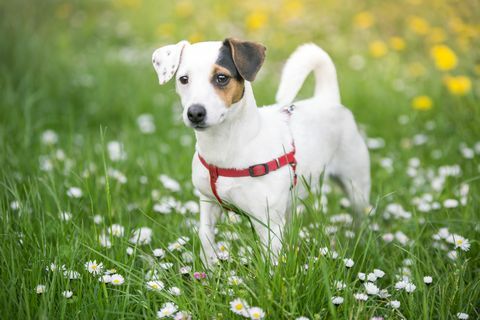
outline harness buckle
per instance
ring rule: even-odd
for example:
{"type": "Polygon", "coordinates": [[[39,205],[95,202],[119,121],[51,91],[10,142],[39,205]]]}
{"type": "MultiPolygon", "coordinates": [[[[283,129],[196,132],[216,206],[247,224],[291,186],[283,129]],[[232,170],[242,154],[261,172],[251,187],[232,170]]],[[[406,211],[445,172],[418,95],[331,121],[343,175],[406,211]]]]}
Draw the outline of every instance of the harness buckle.
{"type": "Polygon", "coordinates": [[[269,167],[267,163],[261,163],[263,164],[258,164],[250,166],[248,169],[249,175],[252,177],[258,177],[263,176],[269,173],[269,167]],[[263,171],[261,172],[257,172],[259,171],[255,168],[263,168],[263,171]]]}

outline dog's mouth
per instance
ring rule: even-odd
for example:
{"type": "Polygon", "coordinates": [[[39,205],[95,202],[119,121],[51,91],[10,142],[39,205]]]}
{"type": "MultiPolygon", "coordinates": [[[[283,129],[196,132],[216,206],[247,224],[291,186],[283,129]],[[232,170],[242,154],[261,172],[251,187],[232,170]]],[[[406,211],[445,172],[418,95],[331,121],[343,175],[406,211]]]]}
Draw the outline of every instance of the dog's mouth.
{"type": "Polygon", "coordinates": [[[205,124],[191,124],[191,127],[195,130],[199,131],[203,131],[207,129],[209,126],[205,124]]]}

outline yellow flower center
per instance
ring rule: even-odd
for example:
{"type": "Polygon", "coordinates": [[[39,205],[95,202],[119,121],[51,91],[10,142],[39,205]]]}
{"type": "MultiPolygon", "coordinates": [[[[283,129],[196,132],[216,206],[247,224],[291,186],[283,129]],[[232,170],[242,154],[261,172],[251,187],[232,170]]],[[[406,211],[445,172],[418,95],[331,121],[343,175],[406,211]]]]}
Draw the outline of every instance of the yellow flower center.
{"type": "Polygon", "coordinates": [[[243,308],[243,304],[239,304],[241,303],[237,304],[236,303],[235,308],[237,310],[242,310],[243,308]]]}

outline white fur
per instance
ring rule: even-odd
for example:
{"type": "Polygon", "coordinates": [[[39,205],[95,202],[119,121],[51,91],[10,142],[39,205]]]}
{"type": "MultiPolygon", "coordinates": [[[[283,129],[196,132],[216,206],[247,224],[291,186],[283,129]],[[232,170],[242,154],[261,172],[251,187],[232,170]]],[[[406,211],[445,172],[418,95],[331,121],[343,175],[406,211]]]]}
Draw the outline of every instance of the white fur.
{"type": "MultiPolygon", "coordinates": [[[[329,56],[320,48],[312,44],[301,46],[288,61],[284,69],[275,105],[261,108],[257,107],[250,82],[245,81],[245,93],[241,100],[229,107],[219,98],[209,80],[213,66],[217,58],[221,42],[207,42],[184,46],[177,74],[177,91],[184,107],[184,120],[187,125],[186,111],[194,102],[206,106],[208,129],[195,132],[197,140],[196,151],[192,161],[193,183],[202,195],[200,201],[200,222],[199,235],[204,251],[203,261],[209,266],[216,259],[214,228],[221,210],[211,190],[208,171],[199,161],[197,153],[201,154],[208,163],[225,168],[246,168],[254,164],[267,162],[290,151],[295,142],[298,175],[316,187],[323,171],[338,178],[356,209],[362,211],[368,207],[370,187],[370,171],[368,150],[358,130],[351,112],[341,105],[335,68],[329,56]],[[292,102],[310,71],[315,73],[317,84],[314,95],[311,99],[295,102],[295,107],[290,117],[282,108],[292,102]],[[190,80],[188,85],[178,84],[178,78],[187,73],[190,80]]],[[[218,177],[217,191],[223,201],[234,204],[254,217],[253,224],[263,244],[269,248],[275,256],[280,249],[283,230],[292,206],[289,190],[292,180],[292,169],[287,166],[261,177],[246,177],[238,178],[218,177]]],[[[307,194],[303,184],[299,182],[295,190],[301,198],[307,194]]]]}

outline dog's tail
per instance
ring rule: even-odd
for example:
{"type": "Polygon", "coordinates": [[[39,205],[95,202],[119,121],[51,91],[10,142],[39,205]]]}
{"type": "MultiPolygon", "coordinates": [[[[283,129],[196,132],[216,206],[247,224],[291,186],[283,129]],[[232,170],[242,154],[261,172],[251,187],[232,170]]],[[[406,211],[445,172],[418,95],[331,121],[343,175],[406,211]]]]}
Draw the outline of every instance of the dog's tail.
{"type": "Polygon", "coordinates": [[[283,69],[280,85],[276,95],[277,104],[283,105],[287,105],[293,102],[309,73],[314,72],[316,84],[315,83],[314,97],[320,99],[322,103],[340,104],[340,97],[335,66],[327,53],[315,44],[311,43],[299,46],[287,61],[283,69]]]}

